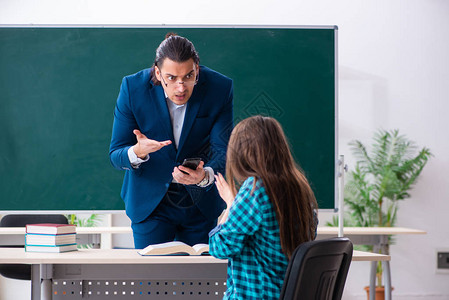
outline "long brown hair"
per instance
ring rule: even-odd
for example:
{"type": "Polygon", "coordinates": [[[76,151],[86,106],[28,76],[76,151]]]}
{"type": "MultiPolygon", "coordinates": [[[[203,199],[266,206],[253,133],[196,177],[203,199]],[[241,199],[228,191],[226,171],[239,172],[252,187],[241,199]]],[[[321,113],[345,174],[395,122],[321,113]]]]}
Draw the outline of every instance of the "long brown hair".
{"type": "Polygon", "coordinates": [[[317,203],[313,192],[304,174],[296,164],[290,151],[286,137],[279,122],[270,117],[254,116],[239,122],[232,132],[228,146],[227,156],[226,173],[227,180],[232,190],[235,190],[235,182],[241,184],[247,177],[254,177],[261,180],[274,207],[280,230],[280,239],[283,252],[290,258],[293,251],[301,243],[312,240],[315,236],[317,203]]]}

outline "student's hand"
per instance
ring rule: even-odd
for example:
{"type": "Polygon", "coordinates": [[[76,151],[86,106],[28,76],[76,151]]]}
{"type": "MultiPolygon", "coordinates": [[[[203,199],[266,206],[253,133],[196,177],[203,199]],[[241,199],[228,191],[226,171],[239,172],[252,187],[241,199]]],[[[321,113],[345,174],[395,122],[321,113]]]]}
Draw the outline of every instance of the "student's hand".
{"type": "Polygon", "coordinates": [[[232,204],[234,200],[236,195],[236,190],[232,191],[230,187],[222,175],[223,174],[218,173],[218,175],[215,175],[215,183],[217,187],[219,193],[222,199],[226,202],[227,206],[228,210],[232,204]]]}
{"type": "Polygon", "coordinates": [[[137,142],[133,149],[138,158],[144,159],[149,153],[151,153],[155,152],[168,145],[172,143],[170,140],[163,141],[161,142],[149,139],[137,129],[136,129],[132,132],[136,135],[137,141],[137,142]]]}
{"type": "Polygon", "coordinates": [[[179,183],[187,185],[191,185],[196,184],[202,181],[206,175],[205,171],[203,167],[205,162],[201,161],[200,162],[196,170],[191,169],[184,166],[180,165],[174,168],[172,174],[173,178],[179,183]],[[187,173],[187,174],[181,172],[181,170],[187,173]]]}

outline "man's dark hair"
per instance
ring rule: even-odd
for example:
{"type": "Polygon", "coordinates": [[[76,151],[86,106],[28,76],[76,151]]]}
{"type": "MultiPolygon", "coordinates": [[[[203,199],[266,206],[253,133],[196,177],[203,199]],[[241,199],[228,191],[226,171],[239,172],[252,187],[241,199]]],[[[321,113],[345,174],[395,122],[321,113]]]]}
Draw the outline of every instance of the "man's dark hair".
{"type": "Polygon", "coordinates": [[[160,85],[160,82],[157,78],[155,74],[155,65],[160,69],[165,59],[167,58],[175,62],[184,62],[192,58],[195,64],[199,64],[200,59],[198,54],[192,42],[187,39],[187,38],[179,36],[174,33],[168,33],[164,39],[156,50],[156,54],[154,62],[152,67],[151,74],[151,78],[152,82],[156,85],[160,85]]]}

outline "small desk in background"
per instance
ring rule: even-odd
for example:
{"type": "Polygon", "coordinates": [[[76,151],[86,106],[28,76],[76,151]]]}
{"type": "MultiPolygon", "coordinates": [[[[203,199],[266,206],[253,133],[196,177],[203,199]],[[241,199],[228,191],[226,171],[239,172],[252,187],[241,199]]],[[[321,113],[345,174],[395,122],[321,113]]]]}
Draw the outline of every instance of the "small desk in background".
{"type": "MultiPolygon", "coordinates": [[[[343,231],[343,235],[352,241],[354,245],[373,245],[373,253],[388,253],[387,246],[388,248],[388,239],[390,235],[407,234],[426,234],[426,232],[421,230],[399,227],[344,227],[343,231]]],[[[385,290],[385,300],[392,300],[391,289],[391,274],[389,260],[383,262],[385,290]]],[[[334,237],[338,236],[338,227],[318,227],[318,234],[317,239],[322,239],[334,237]]],[[[377,265],[376,261],[371,262],[370,275],[370,291],[369,300],[375,300],[375,288],[377,265]]]]}
{"type": "MultiPolygon", "coordinates": [[[[26,252],[21,248],[0,248],[0,264],[24,263],[32,265],[32,300],[64,299],[65,300],[85,298],[98,300],[109,299],[125,300],[143,297],[147,299],[170,299],[174,296],[192,300],[209,299],[221,299],[226,288],[227,270],[227,260],[220,260],[210,256],[140,256],[135,249],[82,249],[78,251],[63,253],[42,253],[26,252]]],[[[352,261],[389,261],[390,256],[358,251],[354,251],[352,261]]]]}

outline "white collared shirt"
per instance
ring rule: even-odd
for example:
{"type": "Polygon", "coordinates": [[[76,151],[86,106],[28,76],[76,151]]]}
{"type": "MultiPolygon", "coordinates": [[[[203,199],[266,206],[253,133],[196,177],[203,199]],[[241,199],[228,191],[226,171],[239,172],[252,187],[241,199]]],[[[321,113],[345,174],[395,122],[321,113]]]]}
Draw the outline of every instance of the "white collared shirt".
{"type": "MultiPolygon", "coordinates": [[[[180,138],[185,117],[186,108],[188,103],[182,105],[178,105],[173,102],[169,99],[167,95],[164,90],[166,101],[170,116],[172,127],[174,139],[175,147],[178,148],[180,138]]],[[[149,154],[143,159],[140,158],[134,153],[133,146],[128,149],[128,156],[131,164],[133,168],[139,168],[140,164],[149,160],[149,154]]],[[[213,169],[210,167],[204,167],[204,169],[208,178],[208,182],[207,186],[213,183],[215,179],[213,169]]],[[[176,181],[173,179],[174,183],[176,181]]]]}
{"type": "Polygon", "coordinates": [[[187,104],[188,103],[186,103],[182,105],[178,105],[173,102],[167,97],[166,96],[166,101],[170,116],[172,127],[174,139],[174,142],[177,149],[178,149],[179,142],[181,134],[184,121],[187,104]]]}

